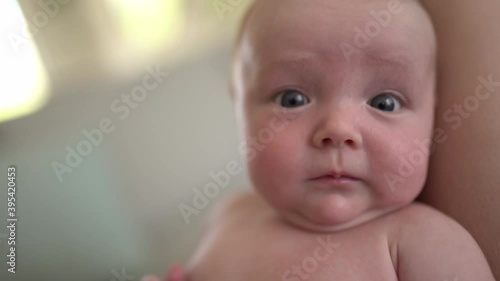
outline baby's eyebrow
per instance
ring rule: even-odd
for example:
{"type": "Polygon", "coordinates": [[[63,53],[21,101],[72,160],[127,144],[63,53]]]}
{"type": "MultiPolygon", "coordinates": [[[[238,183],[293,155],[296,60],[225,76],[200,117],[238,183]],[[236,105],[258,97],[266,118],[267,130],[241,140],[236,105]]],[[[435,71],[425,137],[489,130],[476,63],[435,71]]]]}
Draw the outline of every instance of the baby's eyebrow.
{"type": "Polygon", "coordinates": [[[370,69],[369,72],[373,74],[376,80],[383,84],[388,83],[386,86],[394,85],[405,85],[407,92],[412,92],[407,89],[417,87],[422,81],[422,71],[419,70],[419,65],[412,59],[406,55],[401,53],[393,53],[391,54],[385,53],[381,55],[377,54],[367,54],[362,63],[366,68],[370,69]]]}
{"type": "Polygon", "coordinates": [[[281,58],[266,62],[262,67],[261,65],[261,69],[278,68],[283,68],[297,70],[302,68],[306,65],[307,58],[291,58],[283,57],[281,58]]]}
{"type": "Polygon", "coordinates": [[[306,67],[306,60],[302,59],[292,59],[294,60],[286,59],[282,58],[282,59],[275,60],[267,62],[264,64],[259,66],[258,69],[258,76],[262,76],[267,74],[270,72],[278,70],[283,71],[287,71],[293,73],[298,73],[306,67]]]}
{"type": "MultiPolygon", "coordinates": [[[[375,72],[385,76],[389,73],[393,79],[405,81],[411,81],[416,78],[417,67],[411,58],[401,52],[394,52],[390,53],[381,51],[368,50],[359,56],[359,60],[350,62],[343,61],[346,63],[356,63],[359,68],[370,69],[375,72]]],[[[306,68],[314,69],[311,63],[315,64],[315,55],[311,56],[307,54],[295,54],[291,55],[284,55],[267,61],[263,64],[258,64],[257,73],[257,77],[262,78],[269,78],[269,73],[277,73],[277,71],[282,74],[286,73],[300,76],[306,68]]],[[[345,64],[339,63],[338,67],[345,67],[345,64]]],[[[342,61],[343,57],[337,59],[342,61]]]]}
{"type": "Polygon", "coordinates": [[[373,66],[376,68],[382,68],[399,69],[402,71],[407,72],[413,69],[414,65],[410,59],[405,56],[401,55],[394,55],[384,56],[376,54],[366,54],[364,62],[368,65],[373,66]]]}
{"type": "MultiPolygon", "coordinates": [[[[393,80],[410,81],[415,77],[415,70],[413,65],[405,63],[401,61],[389,59],[379,59],[381,58],[367,61],[360,64],[356,67],[369,71],[375,75],[382,77],[389,75],[391,76],[393,80]]],[[[273,77],[280,77],[273,75],[292,75],[296,77],[301,77],[304,73],[311,74],[311,72],[306,70],[308,66],[307,63],[296,61],[289,61],[287,62],[283,61],[279,62],[270,63],[258,68],[257,77],[265,79],[273,77]],[[269,76],[272,72],[273,76],[269,76]]],[[[338,71],[342,71],[340,68],[338,71]]]]}

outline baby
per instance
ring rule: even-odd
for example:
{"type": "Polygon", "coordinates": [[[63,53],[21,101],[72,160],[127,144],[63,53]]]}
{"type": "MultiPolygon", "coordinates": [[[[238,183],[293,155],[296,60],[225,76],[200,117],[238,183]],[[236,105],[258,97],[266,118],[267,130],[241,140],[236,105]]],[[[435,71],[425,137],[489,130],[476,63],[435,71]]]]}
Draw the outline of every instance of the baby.
{"type": "MultiPolygon", "coordinates": [[[[257,0],[245,19],[236,45],[233,69],[232,94],[243,137],[251,180],[256,192],[240,195],[224,202],[211,216],[202,239],[182,279],[194,281],[297,280],[444,281],[490,281],[494,279],[482,252],[466,230],[450,218],[430,207],[414,201],[425,183],[431,140],[440,137],[433,133],[436,71],[436,40],[430,18],[416,0],[257,0]]],[[[181,277],[177,271],[171,274],[171,280],[181,277]]]]}

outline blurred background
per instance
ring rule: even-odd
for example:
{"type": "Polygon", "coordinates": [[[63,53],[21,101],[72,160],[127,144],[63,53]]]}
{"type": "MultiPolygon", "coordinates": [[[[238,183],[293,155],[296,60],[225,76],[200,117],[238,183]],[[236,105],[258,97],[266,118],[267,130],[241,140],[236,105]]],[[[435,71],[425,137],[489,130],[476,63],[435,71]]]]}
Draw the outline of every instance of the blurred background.
{"type": "Polygon", "coordinates": [[[228,94],[231,47],[239,22],[249,3],[243,0],[1,0],[0,5],[0,192],[0,266],[0,280],[140,281],[142,275],[148,273],[163,275],[174,262],[187,262],[201,233],[201,223],[217,201],[248,186],[246,171],[231,176],[228,182],[217,181],[213,175],[227,170],[227,164],[236,162],[243,167],[243,158],[238,152],[239,141],[231,101],[228,94]],[[9,273],[8,216],[7,167],[16,167],[16,274],[9,273]],[[208,185],[213,188],[209,198],[203,189],[208,185]]]}

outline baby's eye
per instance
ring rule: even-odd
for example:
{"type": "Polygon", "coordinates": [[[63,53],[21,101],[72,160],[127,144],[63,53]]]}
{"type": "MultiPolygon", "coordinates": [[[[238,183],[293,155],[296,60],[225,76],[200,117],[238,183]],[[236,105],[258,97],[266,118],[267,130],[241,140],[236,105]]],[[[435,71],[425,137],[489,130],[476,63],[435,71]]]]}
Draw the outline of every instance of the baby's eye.
{"type": "Polygon", "coordinates": [[[394,94],[388,93],[384,93],[375,97],[369,102],[370,106],[371,106],[379,110],[384,111],[393,112],[399,110],[401,107],[401,103],[399,99],[394,94]]]}
{"type": "Polygon", "coordinates": [[[303,106],[309,103],[309,99],[303,94],[298,91],[294,90],[285,90],[280,93],[276,98],[275,102],[286,108],[293,108],[303,106]]]}

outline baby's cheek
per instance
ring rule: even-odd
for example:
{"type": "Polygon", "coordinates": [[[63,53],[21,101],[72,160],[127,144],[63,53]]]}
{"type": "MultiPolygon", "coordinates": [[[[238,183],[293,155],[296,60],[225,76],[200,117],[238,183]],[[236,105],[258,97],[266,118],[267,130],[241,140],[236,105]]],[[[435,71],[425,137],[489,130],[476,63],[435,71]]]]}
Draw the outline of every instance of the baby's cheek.
{"type": "Polygon", "coordinates": [[[296,161],[295,156],[297,156],[297,152],[294,145],[290,142],[294,142],[293,141],[276,138],[273,141],[262,145],[261,149],[257,149],[254,160],[249,163],[249,165],[258,175],[268,177],[267,181],[278,180],[283,180],[282,177],[286,176],[296,168],[296,161]]]}
{"type": "Polygon", "coordinates": [[[378,191],[386,200],[401,203],[411,202],[418,194],[424,185],[427,172],[428,160],[428,151],[425,146],[421,147],[414,144],[414,140],[406,140],[394,144],[392,148],[385,157],[381,155],[379,159],[385,159],[379,162],[377,181],[379,185],[378,191]]]}
{"type": "Polygon", "coordinates": [[[288,197],[293,197],[295,193],[294,188],[300,180],[300,175],[303,168],[301,164],[301,154],[300,149],[297,149],[297,138],[283,136],[282,134],[277,133],[271,142],[261,145],[262,150],[257,150],[254,159],[247,164],[249,164],[250,176],[255,188],[271,201],[283,207],[288,197]]]}

